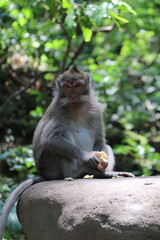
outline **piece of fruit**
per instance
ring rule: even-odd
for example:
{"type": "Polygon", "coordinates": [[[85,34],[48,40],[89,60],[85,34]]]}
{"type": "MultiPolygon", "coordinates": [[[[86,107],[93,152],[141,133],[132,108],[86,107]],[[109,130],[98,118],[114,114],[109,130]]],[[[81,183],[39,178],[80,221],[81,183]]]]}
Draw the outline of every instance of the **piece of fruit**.
{"type": "Polygon", "coordinates": [[[97,157],[99,161],[99,163],[97,167],[99,171],[100,170],[102,173],[108,165],[108,160],[107,162],[108,157],[106,153],[102,151],[101,152],[95,151],[93,151],[94,155],[97,156],[97,157]]]}
{"type": "Polygon", "coordinates": [[[84,179],[91,179],[95,176],[93,175],[86,175],[85,174],[84,179]]]}
{"type": "Polygon", "coordinates": [[[68,178],[63,178],[68,181],[73,181],[75,179],[71,177],[66,177],[68,178]]]}

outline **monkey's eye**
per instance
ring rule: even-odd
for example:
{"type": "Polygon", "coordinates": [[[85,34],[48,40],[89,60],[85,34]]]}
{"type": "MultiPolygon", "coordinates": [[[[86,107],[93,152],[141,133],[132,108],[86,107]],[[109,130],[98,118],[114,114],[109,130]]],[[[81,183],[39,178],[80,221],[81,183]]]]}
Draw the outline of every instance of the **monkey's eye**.
{"type": "Polygon", "coordinates": [[[71,84],[65,84],[64,87],[64,89],[68,90],[72,88],[71,84]]]}
{"type": "Polygon", "coordinates": [[[80,88],[81,86],[81,84],[80,83],[76,83],[74,86],[74,88],[80,88]]]}

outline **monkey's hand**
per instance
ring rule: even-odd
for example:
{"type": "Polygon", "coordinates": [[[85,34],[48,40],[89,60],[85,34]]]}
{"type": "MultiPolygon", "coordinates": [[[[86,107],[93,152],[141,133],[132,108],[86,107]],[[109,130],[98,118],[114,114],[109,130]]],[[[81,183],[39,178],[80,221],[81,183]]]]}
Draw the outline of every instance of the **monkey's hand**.
{"type": "Polygon", "coordinates": [[[99,171],[104,172],[105,169],[108,165],[108,160],[107,162],[108,157],[106,153],[102,151],[101,152],[93,151],[93,153],[97,158],[98,156],[99,163],[97,167],[99,171]]]}
{"type": "Polygon", "coordinates": [[[88,153],[85,155],[85,165],[89,168],[93,169],[97,169],[99,162],[99,158],[92,152],[88,153]]]}

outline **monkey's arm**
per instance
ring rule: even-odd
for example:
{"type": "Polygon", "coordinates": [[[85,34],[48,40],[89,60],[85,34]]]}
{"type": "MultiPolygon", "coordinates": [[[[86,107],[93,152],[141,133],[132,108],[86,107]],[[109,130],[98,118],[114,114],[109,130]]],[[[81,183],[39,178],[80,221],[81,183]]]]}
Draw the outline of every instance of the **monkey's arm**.
{"type": "Polygon", "coordinates": [[[44,152],[42,151],[47,151],[53,154],[53,155],[56,154],[64,157],[70,159],[76,159],[83,164],[88,164],[89,166],[96,167],[99,162],[97,157],[93,154],[86,151],[85,151],[79,147],[70,142],[70,136],[67,134],[66,136],[66,129],[68,129],[69,124],[67,120],[61,123],[60,120],[60,116],[59,118],[53,119],[55,120],[52,119],[48,121],[43,119],[42,118],[36,129],[35,134],[33,141],[33,147],[35,158],[38,163],[40,154],[38,154],[39,151],[44,152]]]}
{"type": "Polygon", "coordinates": [[[76,159],[80,161],[81,161],[82,164],[87,164],[92,167],[97,167],[97,165],[99,162],[97,157],[93,154],[86,151],[85,151],[77,146],[68,141],[66,138],[61,135],[62,136],[58,136],[54,135],[50,140],[45,142],[45,146],[44,149],[53,153],[53,154],[57,154],[61,156],[65,157],[69,159],[76,159]]]}
{"type": "Polygon", "coordinates": [[[105,134],[103,126],[103,123],[101,119],[100,118],[98,122],[97,122],[95,126],[99,126],[96,128],[95,141],[95,142],[93,150],[96,151],[106,151],[104,150],[105,148],[105,144],[106,146],[105,139],[105,134]]]}
{"type": "Polygon", "coordinates": [[[99,113],[96,114],[100,117],[92,120],[97,122],[94,122],[94,126],[98,126],[95,130],[95,142],[94,146],[93,151],[104,151],[108,156],[108,166],[105,171],[107,172],[113,171],[115,163],[114,155],[113,152],[112,148],[108,145],[106,143],[104,127],[104,123],[101,114],[100,110],[99,113]]]}
{"type": "Polygon", "coordinates": [[[43,177],[34,177],[36,178],[29,179],[21,183],[10,195],[6,201],[4,205],[0,214],[0,240],[2,240],[3,234],[7,220],[9,213],[11,210],[18,197],[22,194],[23,191],[32,185],[39,182],[45,181],[48,180],[43,177]]]}
{"type": "Polygon", "coordinates": [[[75,145],[71,143],[66,139],[62,136],[53,136],[50,140],[45,142],[45,149],[53,153],[73,159],[74,158],[81,159],[85,158],[85,151],[84,151],[75,145]]]}

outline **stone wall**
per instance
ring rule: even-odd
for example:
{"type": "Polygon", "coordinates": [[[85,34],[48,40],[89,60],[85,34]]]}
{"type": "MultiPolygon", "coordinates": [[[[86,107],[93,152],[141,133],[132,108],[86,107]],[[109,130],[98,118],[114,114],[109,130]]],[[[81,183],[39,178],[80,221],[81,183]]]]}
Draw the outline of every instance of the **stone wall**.
{"type": "Polygon", "coordinates": [[[129,178],[107,179],[84,179],[69,181],[64,180],[43,182],[34,185],[26,190],[22,195],[18,205],[18,214],[20,221],[27,236],[28,240],[124,240],[160,240],[160,177],[142,177],[140,178],[129,178]]]}

